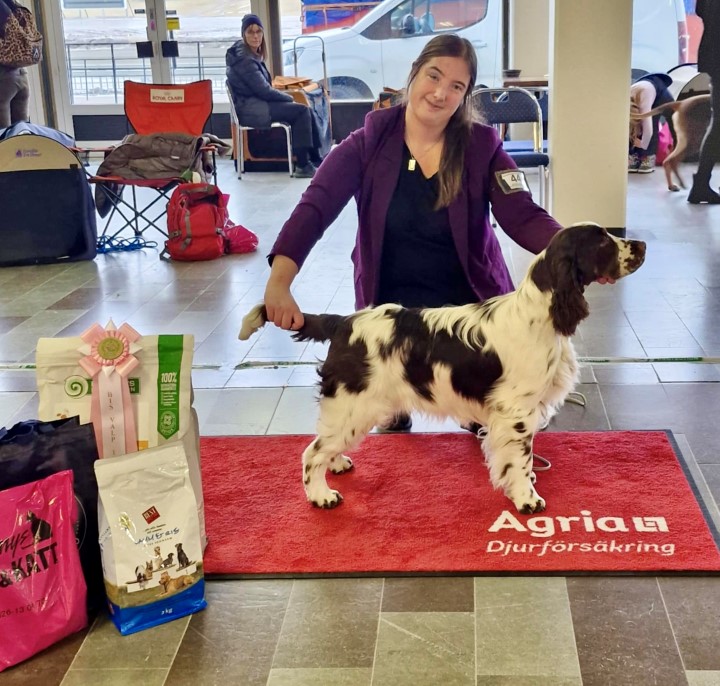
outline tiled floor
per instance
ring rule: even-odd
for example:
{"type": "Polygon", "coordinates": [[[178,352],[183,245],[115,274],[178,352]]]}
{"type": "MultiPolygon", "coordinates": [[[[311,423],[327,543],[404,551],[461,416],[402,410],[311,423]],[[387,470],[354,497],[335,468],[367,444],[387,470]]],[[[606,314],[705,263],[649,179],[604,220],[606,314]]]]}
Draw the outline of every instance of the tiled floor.
{"type": "MultiPolygon", "coordinates": [[[[0,675],[0,686],[104,685],[371,686],[521,686],[720,685],[720,578],[607,577],[421,578],[225,581],[207,583],[209,607],[199,615],[123,638],[105,618],[26,663],[0,675]]],[[[242,315],[261,298],[268,269],[263,255],[307,183],[281,174],[249,174],[239,183],[225,162],[219,185],[232,196],[232,218],[259,233],[260,252],[206,263],[179,264],[160,261],[156,250],[108,254],[86,263],[0,269],[0,426],[36,416],[33,372],[17,368],[31,361],[38,336],[77,335],[90,324],[113,318],[118,325],[126,320],[142,333],[183,332],[196,335],[194,382],[202,434],[311,433],[315,417],[312,364],[273,365],[277,362],[309,363],[322,354],[322,346],[293,344],[285,333],[269,327],[246,344],[236,340],[242,315]],[[238,368],[244,361],[263,364],[238,368]]],[[[628,232],[649,242],[647,263],[635,276],[614,286],[592,286],[589,290],[592,313],[575,340],[580,355],[594,359],[720,357],[720,208],[688,206],[684,193],[669,194],[659,174],[629,177],[628,232]]],[[[716,434],[720,404],[720,365],[665,361],[588,364],[582,372],[588,407],[566,406],[552,429],[673,429],[716,500],[720,500],[720,454],[716,434]]],[[[352,308],[352,277],[348,259],[354,236],[354,208],[348,207],[309,259],[295,293],[305,310],[347,312],[352,308]]],[[[515,275],[523,273],[529,256],[503,239],[515,275]]],[[[454,425],[416,420],[416,430],[455,430],[454,425]]]]}

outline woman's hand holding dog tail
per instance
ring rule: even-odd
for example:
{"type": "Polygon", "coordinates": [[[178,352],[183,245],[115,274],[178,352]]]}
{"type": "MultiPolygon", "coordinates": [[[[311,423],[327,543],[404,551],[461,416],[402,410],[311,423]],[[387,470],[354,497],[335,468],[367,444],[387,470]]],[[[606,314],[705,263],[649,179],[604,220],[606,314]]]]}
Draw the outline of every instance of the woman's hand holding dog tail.
{"type": "Polygon", "coordinates": [[[281,255],[276,255],[273,261],[271,273],[265,291],[264,300],[268,321],[272,321],[277,326],[286,330],[298,330],[304,325],[304,317],[290,291],[291,284],[298,272],[298,266],[293,260],[281,255]]]}
{"type": "Polygon", "coordinates": [[[264,300],[267,314],[267,319],[282,329],[295,331],[301,329],[304,323],[304,318],[298,306],[289,289],[271,288],[269,283],[265,292],[265,296],[264,300]]]}

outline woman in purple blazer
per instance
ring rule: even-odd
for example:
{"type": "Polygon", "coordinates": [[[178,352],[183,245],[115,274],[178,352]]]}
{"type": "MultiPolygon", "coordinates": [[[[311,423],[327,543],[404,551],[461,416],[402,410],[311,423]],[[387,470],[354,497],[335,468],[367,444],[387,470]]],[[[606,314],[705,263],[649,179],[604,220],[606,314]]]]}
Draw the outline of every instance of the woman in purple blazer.
{"type": "MultiPolygon", "coordinates": [[[[394,301],[408,307],[432,307],[473,303],[514,290],[511,278],[489,219],[490,204],[501,228],[523,248],[538,254],[561,226],[533,201],[524,176],[504,150],[495,129],[474,122],[471,96],[477,73],[476,54],[471,42],[450,33],[432,38],[412,66],[404,104],[368,113],[363,128],[352,133],[328,155],[276,240],[269,257],[272,268],[264,299],[268,318],[284,330],[302,327],[304,319],[289,288],[312,248],[354,195],[357,203],[359,223],[353,257],[357,309],[394,301]]],[[[402,430],[410,427],[410,417],[401,417],[386,429],[402,430]]]]}

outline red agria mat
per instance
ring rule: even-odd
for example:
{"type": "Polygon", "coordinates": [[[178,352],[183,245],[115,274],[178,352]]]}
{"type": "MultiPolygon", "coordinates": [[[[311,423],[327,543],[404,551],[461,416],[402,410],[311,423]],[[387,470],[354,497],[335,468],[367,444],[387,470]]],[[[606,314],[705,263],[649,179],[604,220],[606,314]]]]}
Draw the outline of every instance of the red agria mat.
{"type": "Polygon", "coordinates": [[[547,510],[537,515],[521,515],[501,492],[492,490],[479,441],[469,434],[417,434],[371,435],[351,454],[356,468],[342,475],[328,474],[328,483],[342,493],[345,502],[333,510],[316,509],[306,501],[301,480],[301,454],[313,436],[257,436],[201,438],[201,454],[209,545],[204,560],[207,575],[238,577],[266,576],[379,575],[521,573],[562,573],[695,572],[720,570],[719,535],[685,475],[687,471],[669,433],[653,431],[544,433],[535,437],[535,452],[551,461],[551,470],[538,473],[537,490],[547,501],[547,510]]]}

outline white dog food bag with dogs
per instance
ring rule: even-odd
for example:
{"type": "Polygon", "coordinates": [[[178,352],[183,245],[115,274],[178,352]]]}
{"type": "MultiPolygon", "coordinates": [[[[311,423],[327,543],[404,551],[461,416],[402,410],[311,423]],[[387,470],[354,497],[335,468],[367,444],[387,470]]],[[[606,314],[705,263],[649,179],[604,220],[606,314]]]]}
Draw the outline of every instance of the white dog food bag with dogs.
{"type": "Polygon", "coordinates": [[[112,620],[123,635],[134,633],[201,610],[206,607],[200,531],[194,492],[183,443],[177,442],[130,455],[95,461],[95,469],[99,490],[99,536],[108,604],[112,620]]]}
{"type": "Polygon", "coordinates": [[[127,323],[117,328],[111,320],[104,329],[96,323],[78,337],[40,338],[37,345],[36,372],[39,397],[39,418],[46,421],[79,415],[81,424],[93,422],[100,458],[124,455],[179,440],[184,443],[197,504],[203,545],[206,541],[200,463],[198,417],[192,406],[193,396],[191,376],[194,341],[193,335],[140,335],[127,323]]]}

